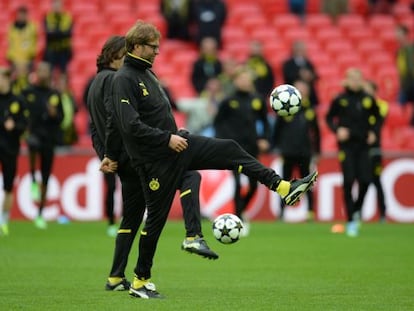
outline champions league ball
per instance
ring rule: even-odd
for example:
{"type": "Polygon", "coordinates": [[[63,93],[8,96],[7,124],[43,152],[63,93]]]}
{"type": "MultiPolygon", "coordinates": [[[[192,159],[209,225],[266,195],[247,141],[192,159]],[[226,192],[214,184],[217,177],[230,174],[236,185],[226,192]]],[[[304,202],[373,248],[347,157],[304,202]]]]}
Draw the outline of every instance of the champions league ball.
{"type": "Polygon", "coordinates": [[[239,240],[240,234],[243,227],[243,224],[239,217],[230,213],[226,213],[219,216],[214,220],[212,225],[213,233],[214,237],[220,242],[224,244],[230,244],[234,243],[239,240]]]}
{"type": "Polygon", "coordinates": [[[270,98],[270,105],[273,111],[275,111],[279,116],[283,117],[287,116],[291,116],[295,114],[300,110],[302,97],[300,93],[294,86],[287,84],[276,86],[271,93],[270,98]]]}

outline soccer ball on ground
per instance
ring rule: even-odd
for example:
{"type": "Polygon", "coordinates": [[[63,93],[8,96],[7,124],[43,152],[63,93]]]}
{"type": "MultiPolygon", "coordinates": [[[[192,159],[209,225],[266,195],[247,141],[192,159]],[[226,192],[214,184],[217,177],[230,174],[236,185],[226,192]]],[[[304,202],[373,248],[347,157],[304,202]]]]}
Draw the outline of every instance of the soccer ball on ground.
{"type": "Polygon", "coordinates": [[[229,244],[234,243],[239,240],[240,234],[243,227],[243,223],[240,218],[235,215],[228,213],[219,216],[214,220],[212,225],[213,233],[214,237],[220,242],[224,244],[229,244]]]}
{"type": "Polygon", "coordinates": [[[300,110],[302,97],[300,93],[294,86],[287,84],[283,84],[274,88],[270,95],[270,105],[273,110],[280,116],[284,117],[289,116],[296,114],[300,110]]]}

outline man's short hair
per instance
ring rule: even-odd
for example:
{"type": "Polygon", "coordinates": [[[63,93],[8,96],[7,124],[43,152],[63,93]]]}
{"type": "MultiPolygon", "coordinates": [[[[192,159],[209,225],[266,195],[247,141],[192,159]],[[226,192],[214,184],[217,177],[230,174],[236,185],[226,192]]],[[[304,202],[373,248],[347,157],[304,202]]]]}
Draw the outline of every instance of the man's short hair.
{"type": "Polygon", "coordinates": [[[133,52],[135,45],[142,45],[147,44],[153,41],[161,38],[161,34],[157,28],[153,25],[145,22],[141,20],[139,20],[130,28],[125,37],[126,41],[126,48],[127,52],[133,52]]]}
{"type": "Polygon", "coordinates": [[[96,64],[99,70],[105,67],[108,67],[112,61],[122,58],[125,54],[125,37],[121,36],[115,36],[117,35],[109,37],[102,48],[101,52],[97,58],[96,64]]]}

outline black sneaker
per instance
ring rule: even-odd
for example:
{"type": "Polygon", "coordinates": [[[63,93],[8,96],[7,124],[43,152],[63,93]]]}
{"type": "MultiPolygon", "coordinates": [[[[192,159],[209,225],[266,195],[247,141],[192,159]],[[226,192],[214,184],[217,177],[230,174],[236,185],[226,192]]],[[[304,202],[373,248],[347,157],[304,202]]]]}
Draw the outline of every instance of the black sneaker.
{"type": "Polygon", "coordinates": [[[206,242],[203,238],[196,236],[198,237],[192,238],[186,238],[183,242],[181,248],[182,250],[199,255],[205,258],[212,259],[214,260],[219,258],[219,256],[209,248],[206,242]]]}
{"type": "Polygon", "coordinates": [[[129,295],[136,298],[150,299],[155,298],[164,298],[161,294],[156,291],[156,289],[155,284],[148,282],[143,286],[139,288],[133,288],[132,285],[129,289],[129,295]]]}
{"type": "Polygon", "coordinates": [[[110,291],[125,291],[129,289],[130,287],[130,282],[124,278],[120,281],[120,282],[113,285],[110,284],[108,280],[105,286],[105,290],[110,291]]]}
{"type": "Polygon", "coordinates": [[[288,194],[284,197],[282,197],[283,203],[286,205],[293,205],[299,201],[302,194],[307,192],[313,185],[319,173],[316,171],[301,179],[293,180],[290,183],[290,189],[288,194]]]}

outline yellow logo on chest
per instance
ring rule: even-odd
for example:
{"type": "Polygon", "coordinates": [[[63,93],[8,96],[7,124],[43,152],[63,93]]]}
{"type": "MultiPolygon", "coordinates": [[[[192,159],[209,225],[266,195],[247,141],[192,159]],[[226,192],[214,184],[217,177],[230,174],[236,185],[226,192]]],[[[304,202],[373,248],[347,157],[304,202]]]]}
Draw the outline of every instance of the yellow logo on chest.
{"type": "Polygon", "coordinates": [[[144,83],[142,82],[140,82],[139,85],[142,91],[142,95],[144,96],[148,96],[149,94],[149,93],[144,83]]]}
{"type": "Polygon", "coordinates": [[[149,183],[149,188],[153,191],[157,191],[159,189],[160,185],[157,178],[152,178],[152,179],[149,183]]]}

